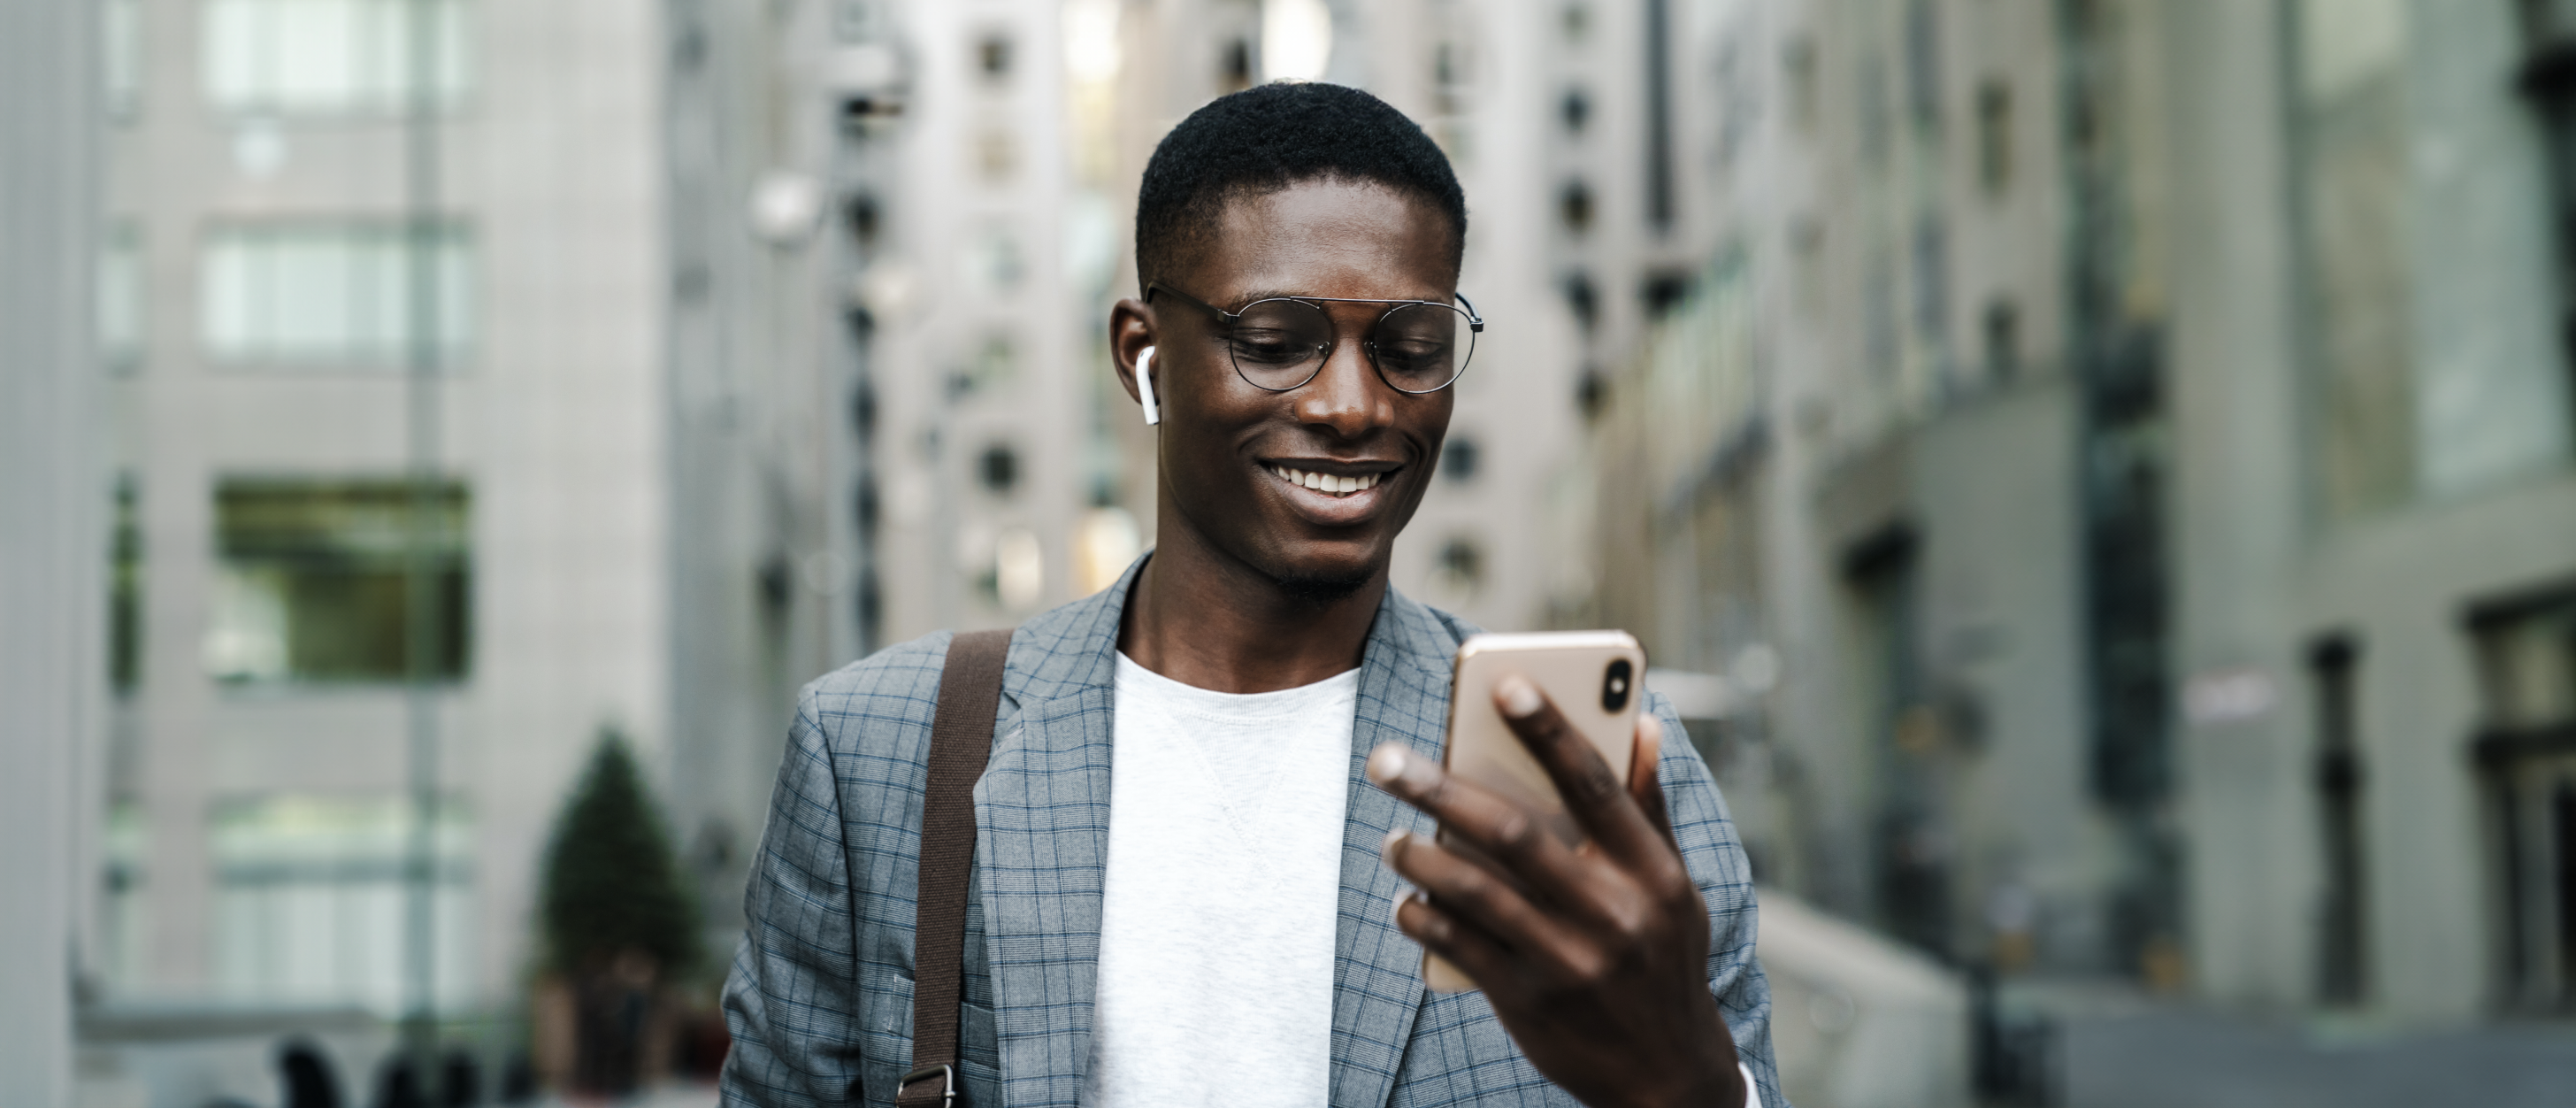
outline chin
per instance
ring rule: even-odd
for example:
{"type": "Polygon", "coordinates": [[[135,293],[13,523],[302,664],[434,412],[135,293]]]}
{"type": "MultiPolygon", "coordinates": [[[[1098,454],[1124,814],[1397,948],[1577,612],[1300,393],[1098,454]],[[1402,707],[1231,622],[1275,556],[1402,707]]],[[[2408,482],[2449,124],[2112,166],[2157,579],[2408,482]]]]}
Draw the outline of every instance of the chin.
{"type": "Polygon", "coordinates": [[[1331,549],[1343,544],[1332,544],[1325,550],[1287,553],[1255,563],[1255,568],[1291,598],[1321,607],[1347,599],[1383,576],[1387,568],[1382,549],[1358,550],[1331,549]]]}

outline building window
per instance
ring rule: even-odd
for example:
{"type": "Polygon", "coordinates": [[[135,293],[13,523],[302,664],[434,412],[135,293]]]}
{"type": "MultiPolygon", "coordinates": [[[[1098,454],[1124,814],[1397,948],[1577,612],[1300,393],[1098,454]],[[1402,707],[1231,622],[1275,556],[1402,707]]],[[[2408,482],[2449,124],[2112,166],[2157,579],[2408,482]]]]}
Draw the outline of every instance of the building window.
{"type": "Polygon", "coordinates": [[[1937,215],[1927,213],[1918,220],[1914,245],[1916,330],[1937,353],[1942,349],[1948,338],[1950,261],[1946,227],[1937,215]]]}
{"type": "Polygon", "coordinates": [[[1578,236],[1587,232],[1591,226],[1594,214],[1594,203],[1592,191],[1584,181],[1578,179],[1567,182],[1561,189],[1558,202],[1560,218],[1567,231],[1578,236]]]}
{"type": "Polygon", "coordinates": [[[890,32],[890,22],[875,0],[839,0],[830,7],[834,36],[842,42],[861,43],[875,41],[890,32]]]}
{"type": "Polygon", "coordinates": [[[1567,89],[1561,98],[1559,112],[1563,126],[1569,134],[1578,135],[1585,130],[1592,112],[1592,104],[1589,96],[1581,87],[1567,89]]]}
{"type": "Polygon", "coordinates": [[[1906,83],[1909,110],[1918,132],[1926,136],[1937,136],[1941,128],[1941,106],[1943,82],[1939,16],[1933,0],[1911,0],[1907,7],[1905,21],[1906,83]]]}
{"type": "Polygon", "coordinates": [[[410,576],[416,543],[428,578],[421,676],[440,681],[462,680],[468,668],[470,578],[467,489],[456,482],[437,483],[419,496],[408,482],[233,479],[217,486],[215,509],[218,568],[203,654],[211,675],[226,682],[390,682],[412,677],[410,576]]]}
{"type": "Polygon", "coordinates": [[[1999,298],[1989,303],[1985,311],[1983,323],[1986,367],[1991,380],[1999,383],[2012,381],[2020,375],[2022,360],[2018,306],[2009,298],[1999,298]]]}
{"type": "Polygon", "coordinates": [[[97,953],[101,975],[113,991],[143,984],[151,946],[145,901],[149,829],[142,805],[130,799],[111,802],[98,843],[101,863],[97,953]]]}
{"type": "Polygon", "coordinates": [[[1220,53],[1218,69],[1220,89],[1224,92],[1242,91],[1252,85],[1252,49],[1248,39],[1237,37],[1227,41],[1220,53]]]}
{"type": "Polygon", "coordinates": [[[1640,299],[1649,319],[1659,319],[1680,308],[1688,301],[1695,286],[1695,274],[1681,271],[1666,271],[1647,274],[1640,283],[1640,299]]]}
{"type": "Polygon", "coordinates": [[[882,224],[882,207],[874,193],[862,190],[852,193],[845,202],[844,209],[845,222],[853,249],[862,260],[872,256],[879,243],[882,224]]]}
{"type": "Polygon", "coordinates": [[[132,223],[119,222],[110,229],[101,247],[96,278],[96,339],[101,360],[110,370],[130,370],[142,362],[145,345],[145,305],[144,254],[140,233],[132,223]]]}
{"type": "Polygon", "coordinates": [[[2318,921],[2318,999],[2325,1004],[2345,1006],[2361,1004],[2368,996],[2368,967],[2366,875],[2368,869],[2363,815],[2364,765],[2359,734],[2359,643],[2349,635],[2335,634],[2313,644],[2308,661],[2315,692],[2317,743],[2314,778],[2321,820],[2320,836],[2325,872],[2318,921]]]}
{"type": "MultiPolygon", "coordinates": [[[[213,977],[228,1001],[296,1004],[359,1004],[391,1016],[405,1002],[404,933],[413,810],[404,798],[287,794],[218,802],[210,814],[208,844],[215,869],[213,977]]],[[[442,1008],[469,1003],[474,966],[470,958],[473,821],[461,802],[438,804],[431,826],[432,935],[435,999],[442,1008]]]]}
{"type": "Polygon", "coordinates": [[[129,121],[138,114],[141,100],[141,0],[105,0],[100,9],[101,61],[106,107],[112,118],[129,121]]]}
{"type": "Polygon", "coordinates": [[[975,57],[978,70],[986,80],[997,84],[1006,81],[1011,75],[1014,62],[1014,44],[1007,34],[992,30],[978,39],[975,46],[975,57]]]}
{"type": "Polygon", "coordinates": [[[1562,292],[1570,310],[1583,330],[1590,333],[1599,323],[1599,294],[1594,282],[1587,273],[1576,271],[1565,278],[1562,284],[1562,292]]]}
{"type": "Polygon", "coordinates": [[[204,68],[207,98],[224,113],[329,116],[393,113],[407,109],[424,85],[415,75],[417,62],[428,61],[426,90],[444,107],[457,103],[466,91],[469,75],[464,0],[207,0],[204,18],[204,68]],[[425,43],[416,37],[419,3],[429,3],[430,35],[425,43]]]}
{"type": "Polygon", "coordinates": [[[1014,491],[1020,476],[1019,456],[1012,447],[1004,443],[997,443],[990,446],[978,457],[977,476],[983,487],[996,496],[1007,497],[1014,491]]]}
{"type": "Polygon", "coordinates": [[[960,398],[980,392],[993,392],[1005,389],[1015,380],[1018,367],[1016,343],[1011,333],[996,331],[985,335],[954,384],[953,398],[960,398]]]}
{"type": "Polygon", "coordinates": [[[2329,519],[2362,515],[2400,503],[2412,495],[2417,464],[2410,348],[2409,178],[2403,5],[2396,0],[2300,0],[2296,94],[2303,283],[2308,312],[2309,465],[2322,511],[2329,519]]]}
{"type": "Polygon", "coordinates": [[[1044,550],[1034,531],[1024,527],[1003,529],[993,540],[992,559],[989,571],[979,577],[978,583],[992,603],[1005,611],[1022,612],[1033,609],[1043,597],[1045,570],[1044,550]]]}
{"type": "Polygon", "coordinates": [[[1432,575],[1432,592],[1453,603],[1463,603],[1474,599],[1482,585],[1485,561],[1479,544],[1472,539],[1462,537],[1450,539],[1440,550],[1432,575]]]}
{"type": "Polygon", "coordinates": [[[1802,36],[1793,39],[1783,47],[1783,65],[1788,92],[1788,114],[1792,123],[1801,134],[1812,134],[1818,120],[1818,51],[1813,41],[1802,36]]]}
{"type": "Polygon", "coordinates": [[[2510,1003],[2538,1010],[2562,1011],[2576,999],[2576,583],[2474,607],[2466,619],[2478,673],[2484,720],[2474,746],[2489,795],[2493,884],[2500,892],[2503,994],[2510,1003]]]}
{"type": "Polygon", "coordinates": [[[1988,79],[1978,90],[1976,102],[1978,161],[1980,182],[1989,195],[1999,196],[2008,190],[2013,169],[2012,124],[2012,100],[2009,86],[2002,79],[1988,79]]]}
{"type": "Polygon", "coordinates": [[[1464,485],[1472,482],[1477,475],[1481,459],[1481,451],[1475,439],[1468,435],[1453,434],[1445,443],[1439,471],[1453,483],[1464,485]]]}
{"type": "Polygon", "coordinates": [[[426,338],[427,351],[444,363],[463,356],[475,332],[472,289],[475,243],[462,227],[447,224],[432,231],[424,248],[406,228],[393,222],[251,224],[222,227],[211,232],[205,250],[201,315],[202,340],[213,358],[224,363],[404,368],[415,354],[414,338],[426,338]]]}
{"type": "Polygon", "coordinates": [[[115,486],[108,577],[108,678],[111,691],[119,695],[130,694],[140,686],[143,669],[143,635],[144,555],[137,483],[131,474],[121,477],[115,486]]]}

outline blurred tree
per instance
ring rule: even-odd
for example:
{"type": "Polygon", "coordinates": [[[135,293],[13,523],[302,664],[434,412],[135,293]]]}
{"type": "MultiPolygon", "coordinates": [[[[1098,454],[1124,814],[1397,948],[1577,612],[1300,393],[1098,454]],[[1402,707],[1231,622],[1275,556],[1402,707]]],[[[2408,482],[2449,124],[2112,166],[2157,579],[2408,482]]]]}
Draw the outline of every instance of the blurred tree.
{"type": "Polygon", "coordinates": [[[545,871],[542,904],[549,960],[555,971],[571,975],[603,971],[622,954],[650,955],[664,976],[690,967],[697,953],[695,910],[681,881],[672,845],[624,739],[614,728],[604,728],[592,760],[558,820],[545,871]]]}
{"type": "Polygon", "coordinates": [[[571,990],[574,1009],[572,1084],[582,1092],[621,1094],[634,1089],[652,1053],[648,1048],[659,988],[696,965],[698,951],[696,911],[681,881],[672,844],[623,737],[614,728],[603,728],[596,751],[558,820],[544,873],[541,906],[548,968],[571,990]]]}

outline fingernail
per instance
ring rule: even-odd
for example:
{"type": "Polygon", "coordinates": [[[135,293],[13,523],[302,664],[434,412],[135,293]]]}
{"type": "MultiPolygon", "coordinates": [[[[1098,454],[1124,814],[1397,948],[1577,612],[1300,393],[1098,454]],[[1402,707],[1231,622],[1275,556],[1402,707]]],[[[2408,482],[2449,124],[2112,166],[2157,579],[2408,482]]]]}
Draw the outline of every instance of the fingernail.
{"type": "Polygon", "coordinates": [[[1516,675],[1503,678],[1496,686],[1497,698],[1505,714],[1514,718],[1523,718],[1538,712],[1542,702],[1540,693],[1528,680],[1516,675]]]}
{"type": "Polygon", "coordinates": [[[1366,764],[1366,774],[1373,783],[1383,786],[1400,777],[1407,767],[1408,754],[1401,746],[1394,744],[1384,744],[1373,751],[1366,764]]]}
{"type": "Polygon", "coordinates": [[[1410,833],[1403,830],[1397,830],[1389,833],[1382,842],[1381,851],[1382,855],[1391,853],[1410,837],[1410,833]]]}

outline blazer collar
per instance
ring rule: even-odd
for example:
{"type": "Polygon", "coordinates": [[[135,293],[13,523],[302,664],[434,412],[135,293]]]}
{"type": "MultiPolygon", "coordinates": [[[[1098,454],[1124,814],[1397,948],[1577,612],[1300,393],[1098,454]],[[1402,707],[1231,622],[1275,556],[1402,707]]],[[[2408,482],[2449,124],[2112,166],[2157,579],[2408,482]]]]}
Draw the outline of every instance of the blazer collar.
{"type": "MultiPolygon", "coordinates": [[[[992,759],[976,791],[979,817],[978,861],[1006,1104],[1072,1102],[1078,1094],[1092,1030],[1110,799],[1116,645],[1125,599],[1149,552],[1107,590],[1040,615],[1017,629],[1012,639],[992,759]]],[[[1419,947],[1397,930],[1392,916],[1401,883],[1379,860],[1380,843],[1391,829],[1431,831],[1431,821],[1364,781],[1365,755],[1381,741],[1402,741],[1428,756],[1440,757],[1446,721],[1451,659],[1463,627],[1388,588],[1365,646],[1352,741],[1336,945],[1330,1102],[1336,1108],[1379,1108],[1386,1102],[1423,996],[1419,947]]]]}

